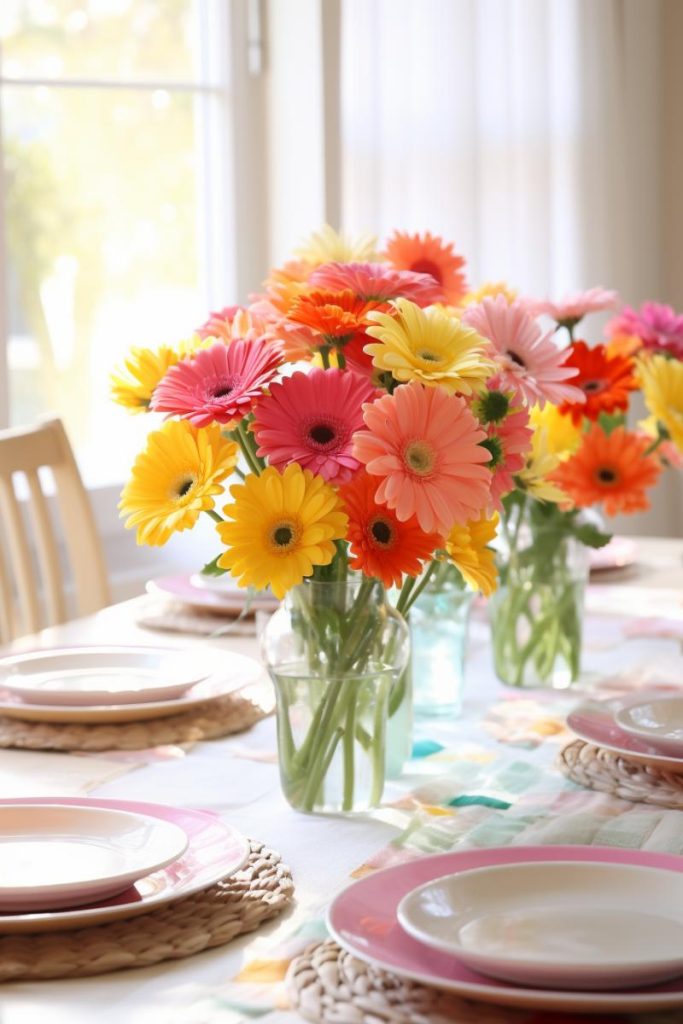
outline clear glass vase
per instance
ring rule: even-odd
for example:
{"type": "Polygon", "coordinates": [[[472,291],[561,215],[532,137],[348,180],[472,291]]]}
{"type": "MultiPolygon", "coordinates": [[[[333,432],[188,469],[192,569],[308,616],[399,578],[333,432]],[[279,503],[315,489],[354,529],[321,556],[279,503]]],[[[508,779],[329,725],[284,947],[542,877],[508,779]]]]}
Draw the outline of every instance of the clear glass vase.
{"type": "Polygon", "coordinates": [[[488,602],[495,670],[500,680],[511,686],[565,688],[577,680],[580,675],[584,592],[588,576],[588,557],[586,547],[574,537],[562,532],[559,512],[557,522],[546,527],[533,529],[523,521],[512,535],[512,541],[499,554],[499,586],[488,602]]]}
{"type": "Polygon", "coordinates": [[[365,577],[336,582],[307,581],[291,590],[262,634],[262,652],[276,690],[279,769],[284,793],[291,806],[302,811],[331,813],[365,811],[380,804],[385,780],[387,720],[390,701],[408,659],[409,637],[404,619],[388,604],[382,585],[365,577]]]}
{"type": "Polygon", "coordinates": [[[460,713],[462,706],[467,628],[473,595],[466,587],[458,570],[452,565],[444,563],[437,570],[410,610],[408,618],[411,638],[411,665],[414,707],[417,716],[453,718],[460,713]]]}

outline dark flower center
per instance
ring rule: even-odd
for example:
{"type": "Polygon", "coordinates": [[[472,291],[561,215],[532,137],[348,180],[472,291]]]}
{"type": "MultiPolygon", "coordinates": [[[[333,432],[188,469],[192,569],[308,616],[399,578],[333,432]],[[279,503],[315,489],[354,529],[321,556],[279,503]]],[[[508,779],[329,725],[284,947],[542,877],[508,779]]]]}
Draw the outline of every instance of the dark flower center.
{"type": "Polygon", "coordinates": [[[491,459],[486,467],[492,470],[498,467],[504,459],[504,452],[502,442],[498,435],[493,435],[480,442],[481,447],[487,449],[491,454],[491,459]]]}
{"type": "Polygon", "coordinates": [[[180,498],[184,497],[191,489],[194,483],[193,477],[192,479],[191,477],[184,480],[178,485],[177,496],[180,498]]]}
{"type": "Polygon", "coordinates": [[[327,445],[336,438],[336,433],[333,428],[326,424],[317,424],[309,430],[309,436],[316,444],[323,445],[327,445]]]}
{"type": "Polygon", "coordinates": [[[521,367],[526,368],[526,364],[522,358],[515,352],[511,350],[507,350],[505,354],[517,365],[521,367]]]}
{"type": "Polygon", "coordinates": [[[213,390],[213,397],[217,399],[224,397],[228,395],[232,392],[233,388],[228,385],[222,385],[213,390]]]}
{"type": "Polygon", "coordinates": [[[617,474],[614,470],[604,467],[598,470],[597,476],[601,483],[610,484],[616,482],[618,478],[617,474]]]}
{"type": "Polygon", "coordinates": [[[273,533],[273,537],[275,544],[281,547],[286,547],[291,544],[293,537],[293,530],[288,526],[280,526],[275,529],[273,533]]]}
{"type": "Polygon", "coordinates": [[[440,356],[430,351],[426,350],[418,353],[419,356],[423,361],[437,363],[442,361],[440,356]]]}
{"type": "Polygon", "coordinates": [[[581,385],[583,390],[587,393],[590,394],[599,392],[603,390],[605,386],[603,380],[590,380],[581,385]]]}
{"type": "Polygon", "coordinates": [[[437,264],[433,261],[428,259],[419,259],[411,265],[410,270],[415,273],[422,273],[431,275],[440,284],[444,283],[441,271],[437,264]]]}
{"type": "Polygon", "coordinates": [[[481,421],[485,423],[499,423],[503,421],[508,414],[510,407],[510,401],[507,395],[501,391],[493,390],[485,393],[478,403],[481,421]]]}
{"type": "Polygon", "coordinates": [[[389,546],[393,538],[393,531],[391,525],[385,520],[377,518],[371,523],[370,530],[373,538],[377,544],[383,547],[389,546]]]}

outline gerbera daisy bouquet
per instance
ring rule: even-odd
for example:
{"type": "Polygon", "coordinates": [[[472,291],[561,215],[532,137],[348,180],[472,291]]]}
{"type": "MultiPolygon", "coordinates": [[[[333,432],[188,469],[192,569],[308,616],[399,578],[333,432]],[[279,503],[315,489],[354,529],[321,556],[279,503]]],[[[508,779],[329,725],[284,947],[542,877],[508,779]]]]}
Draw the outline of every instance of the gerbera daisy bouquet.
{"type": "Polygon", "coordinates": [[[615,292],[596,288],[558,303],[527,301],[514,313],[514,304],[486,303],[464,316],[494,343],[508,363],[504,371],[507,383],[518,388],[531,406],[532,454],[517,479],[519,486],[504,499],[501,587],[491,604],[495,663],[500,678],[515,685],[569,685],[579,675],[583,589],[587,567],[587,547],[600,547],[609,541],[602,517],[648,509],[648,490],[655,485],[664,466],[678,461],[674,448],[676,416],[674,394],[678,394],[678,417],[683,406],[683,367],[678,360],[683,351],[683,321],[669,308],[646,303],[640,313],[625,308],[606,325],[607,340],[590,346],[576,334],[586,315],[616,308],[619,300],[615,292]],[[627,425],[627,415],[633,395],[642,388],[653,417],[634,428],[627,425]],[[544,472],[540,487],[528,476],[540,460],[544,472]],[[554,322],[545,334],[536,319],[540,314],[554,322]],[[552,359],[550,364],[537,357],[541,348],[552,359]]]}

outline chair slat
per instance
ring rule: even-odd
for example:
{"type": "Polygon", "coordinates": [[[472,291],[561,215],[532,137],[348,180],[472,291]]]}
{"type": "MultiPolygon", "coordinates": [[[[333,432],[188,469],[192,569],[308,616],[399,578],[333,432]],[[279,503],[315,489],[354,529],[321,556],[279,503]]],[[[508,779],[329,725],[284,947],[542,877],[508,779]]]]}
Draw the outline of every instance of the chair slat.
{"type": "Polygon", "coordinates": [[[31,558],[31,554],[25,531],[19,504],[14,493],[11,477],[2,475],[0,479],[0,506],[3,524],[6,529],[7,545],[17,587],[19,605],[21,612],[23,629],[28,633],[40,629],[40,614],[34,570],[31,558]]]}
{"type": "Polygon", "coordinates": [[[17,632],[15,611],[12,591],[11,578],[2,545],[0,545],[0,644],[7,644],[13,639],[17,632]]]}
{"type": "Polygon", "coordinates": [[[29,485],[31,500],[31,513],[34,530],[33,536],[39,557],[40,575],[42,579],[47,619],[46,625],[56,625],[67,620],[66,603],[64,593],[64,584],[57,545],[46,499],[42,489],[38,474],[34,469],[25,473],[29,485]]]}

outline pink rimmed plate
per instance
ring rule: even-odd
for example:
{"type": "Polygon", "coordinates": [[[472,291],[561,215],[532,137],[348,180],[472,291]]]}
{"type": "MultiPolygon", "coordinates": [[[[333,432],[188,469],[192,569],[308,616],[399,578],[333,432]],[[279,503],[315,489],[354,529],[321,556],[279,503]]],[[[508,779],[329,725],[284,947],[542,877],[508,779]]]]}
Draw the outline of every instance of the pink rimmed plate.
{"type": "Polygon", "coordinates": [[[586,1013],[637,1012],[683,1006],[683,978],[650,987],[606,992],[542,989],[509,983],[484,976],[468,968],[454,955],[438,951],[412,938],[400,926],[397,916],[398,903],[412,890],[440,877],[463,871],[499,865],[556,861],[607,863],[683,871],[683,857],[669,854],[601,847],[569,846],[520,846],[462,851],[421,858],[372,873],[349,886],[331,904],[327,920],[330,933],[347,951],[381,969],[475,1000],[521,1008],[572,1011],[586,1013]]]}
{"type": "Polygon", "coordinates": [[[567,716],[567,725],[578,738],[625,757],[632,762],[653,766],[674,773],[683,773],[683,758],[666,754],[655,744],[630,734],[620,727],[615,717],[620,712],[633,705],[641,704],[649,699],[654,700],[674,696],[679,690],[662,690],[640,691],[604,700],[585,700],[567,716]]]}
{"type": "Polygon", "coordinates": [[[200,811],[144,802],[74,798],[3,800],[3,807],[42,805],[81,808],[99,808],[145,815],[172,823],[184,831],[188,839],[188,847],[181,857],[167,866],[144,877],[117,896],[77,908],[43,912],[0,914],[0,933],[35,932],[75,929],[139,915],[206,889],[221,879],[235,873],[246,863],[250,850],[248,841],[238,830],[211,814],[200,811]]]}
{"type": "Polygon", "coordinates": [[[259,593],[250,600],[248,592],[236,584],[232,577],[224,576],[216,578],[203,577],[199,574],[182,574],[163,577],[149,581],[146,588],[151,595],[160,596],[177,601],[192,607],[210,610],[217,614],[223,614],[233,616],[241,614],[252,615],[259,611],[271,612],[276,610],[279,604],[271,593],[259,593]]]}
{"type": "Polygon", "coordinates": [[[601,548],[589,550],[589,566],[591,574],[626,568],[635,564],[638,554],[638,548],[636,542],[628,537],[613,536],[607,544],[601,548]]]}

